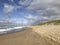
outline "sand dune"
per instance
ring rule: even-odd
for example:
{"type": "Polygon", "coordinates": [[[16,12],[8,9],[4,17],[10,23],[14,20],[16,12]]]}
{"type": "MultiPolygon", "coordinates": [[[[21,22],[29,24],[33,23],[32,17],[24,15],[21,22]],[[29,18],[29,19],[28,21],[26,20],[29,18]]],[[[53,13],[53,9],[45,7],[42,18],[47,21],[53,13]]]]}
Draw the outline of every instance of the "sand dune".
{"type": "Polygon", "coordinates": [[[42,25],[40,26],[31,26],[22,31],[14,33],[2,35],[0,35],[0,45],[60,45],[60,25],[42,25]]]}

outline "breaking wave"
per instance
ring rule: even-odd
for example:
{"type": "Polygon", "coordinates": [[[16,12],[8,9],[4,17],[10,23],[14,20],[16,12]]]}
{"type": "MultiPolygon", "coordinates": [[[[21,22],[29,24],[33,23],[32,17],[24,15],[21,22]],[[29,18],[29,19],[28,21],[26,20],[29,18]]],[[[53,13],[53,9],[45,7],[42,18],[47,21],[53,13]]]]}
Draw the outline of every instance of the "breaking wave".
{"type": "Polygon", "coordinates": [[[14,32],[23,30],[25,27],[25,26],[21,27],[16,27],[4,29],[0,29],[0,34],[4,34],[14,32]]]}

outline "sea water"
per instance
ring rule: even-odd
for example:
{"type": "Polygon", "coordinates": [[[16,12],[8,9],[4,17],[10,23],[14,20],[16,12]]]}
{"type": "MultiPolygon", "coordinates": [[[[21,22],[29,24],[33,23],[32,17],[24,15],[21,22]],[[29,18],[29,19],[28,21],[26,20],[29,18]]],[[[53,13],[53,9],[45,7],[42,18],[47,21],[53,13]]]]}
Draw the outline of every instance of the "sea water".
{"type": "Polygon", "coordinates": [[[0,34],[5,34],[13,32],[15,32],[23,30],[23,28],[27,27],[25,26],[16,26],[18,27],[6,28],[0,28],[0,34]]]}

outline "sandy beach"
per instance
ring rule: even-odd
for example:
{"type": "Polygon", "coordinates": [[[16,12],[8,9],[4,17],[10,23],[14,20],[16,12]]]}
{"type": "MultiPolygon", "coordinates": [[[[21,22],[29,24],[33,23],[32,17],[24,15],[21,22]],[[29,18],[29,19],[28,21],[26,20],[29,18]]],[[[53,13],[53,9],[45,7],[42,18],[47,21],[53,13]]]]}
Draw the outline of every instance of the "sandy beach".
{"type": "Polygon", "coordinates": [[[27,28],[22,31],[8,34],[2,35],[0,35],[0,45],[60,45],[60,25],[43,25],[39,26],[31,26],[27,28]]]}

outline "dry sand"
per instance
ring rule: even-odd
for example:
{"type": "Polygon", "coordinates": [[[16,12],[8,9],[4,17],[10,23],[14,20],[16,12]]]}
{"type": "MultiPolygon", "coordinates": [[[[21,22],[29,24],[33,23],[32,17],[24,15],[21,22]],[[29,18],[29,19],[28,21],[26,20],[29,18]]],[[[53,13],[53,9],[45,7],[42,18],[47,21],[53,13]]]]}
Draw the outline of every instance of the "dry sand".
{"type": "Polygon", "coordinates": [[[0,35],[0,45],[60,45],[60,25],[43,25],[39,26],[32,26],[28,28],[27,28],[24,30],[20,32],[13,33],[4,35],[0,35]]]}

